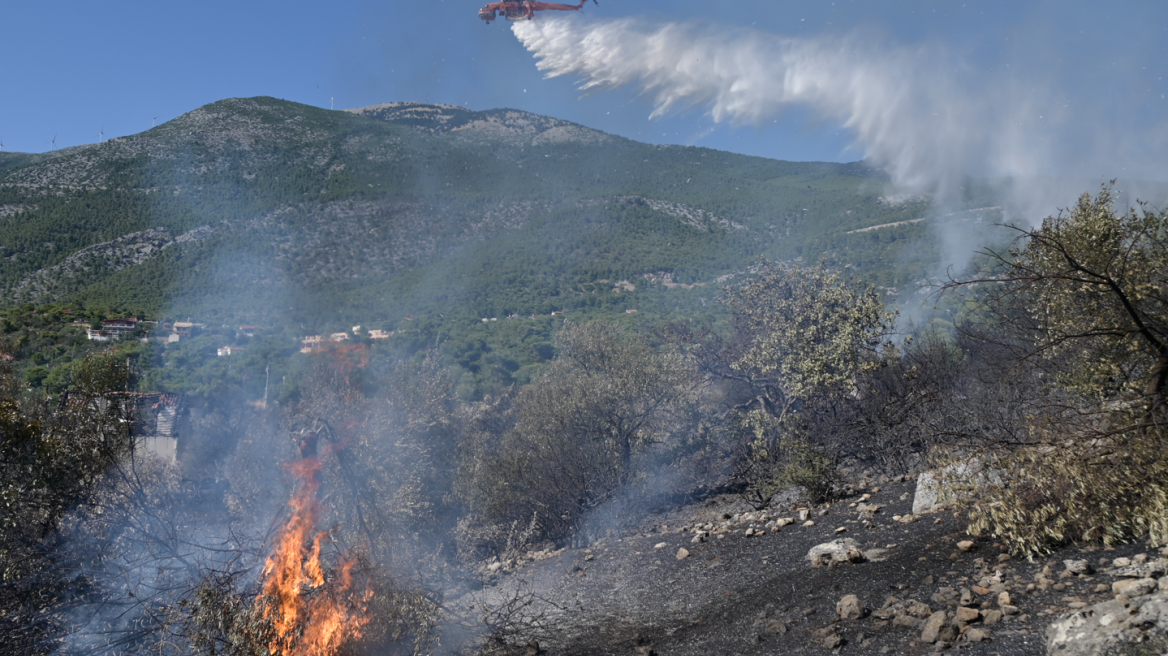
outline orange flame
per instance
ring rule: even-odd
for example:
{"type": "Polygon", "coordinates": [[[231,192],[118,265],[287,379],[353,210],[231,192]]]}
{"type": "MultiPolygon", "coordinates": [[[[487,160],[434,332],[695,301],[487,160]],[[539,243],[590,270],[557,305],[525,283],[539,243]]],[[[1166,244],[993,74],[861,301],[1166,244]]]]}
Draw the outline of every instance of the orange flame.
{"type": "Polygon", "coordinates": [[[263,616],[275,632],[269,643],[269,651],[275,656],[333,656],[347,640],[360,638],[369,619],[365,608],[372,592],[357,594],[352,591],[354,559],[341,563],[339,580],[328,581],[320,558],[322,541],[328,537],[327,532],[313,533],[321,506],[317,500],[321,462],[318,457],[309,457],[293,464],[290,469],[302,484],[290,503],[293,512],[263,570],[263,587],[257,599],[262,604],[263,616]]]}

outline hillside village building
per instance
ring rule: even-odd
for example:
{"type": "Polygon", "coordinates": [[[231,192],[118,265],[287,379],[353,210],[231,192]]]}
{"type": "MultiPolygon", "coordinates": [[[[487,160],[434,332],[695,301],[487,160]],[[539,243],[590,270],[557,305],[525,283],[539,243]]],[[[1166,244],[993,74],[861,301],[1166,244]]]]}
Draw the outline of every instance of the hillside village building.
{"type": "Polygon", "coordinates": [[[102,330],[117,335],[129,332],[133,332],[138,326],[138,320],[135,318],[127,318],[123,319],[107,319],[102,321],[102,330]]]}

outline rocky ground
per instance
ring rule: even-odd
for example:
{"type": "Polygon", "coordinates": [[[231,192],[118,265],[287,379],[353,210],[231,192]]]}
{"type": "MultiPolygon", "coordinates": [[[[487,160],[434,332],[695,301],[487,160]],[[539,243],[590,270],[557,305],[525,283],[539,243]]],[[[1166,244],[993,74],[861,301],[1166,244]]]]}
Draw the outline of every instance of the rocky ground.
{"type": "Polygon", "coordinates": [[[914,654],[953,650],[970,655],[1048,654],[1048,629],[1054,654],[1105,653],[1077,647],[1123,623],[1129,641],[1143,641],[1144,650],[1129,653],[1162,653],[1148,641],[1160,635],[1154,621],[1141,616],[1164,611],[1164,628],[1168,630],[1168,593],[1157,592],[1168,561],[1144,545],[1069,547],[1035,563],[1013,559],[991,540],[969,537],[953,513],[911,514],[916,480],[900,480],[882,484],[860,483],[851,498],[816,507],[789,503],[757,514],[735,497],[720,497],[652,517],[638,531],[581,548],[532,552],[515,561],[493,562],[482,569],[488,585],[449,603],[448,609],[467,618],[489,615],[515,648],[497,647],[501,653],[577,656],[836,653],[845,654],[914,654]],[[807,558],[814,547],[834,542],[840,549],[825,549],[817,564],[807,558]]]}

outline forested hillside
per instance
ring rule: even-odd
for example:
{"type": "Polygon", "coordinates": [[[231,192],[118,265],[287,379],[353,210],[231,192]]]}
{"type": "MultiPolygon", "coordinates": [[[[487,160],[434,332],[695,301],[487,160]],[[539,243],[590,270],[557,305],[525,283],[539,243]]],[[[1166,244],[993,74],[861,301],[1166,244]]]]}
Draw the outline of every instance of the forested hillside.
{"type": "Polygon", "coordinates": [[[55,391],[68,387],[68,366],[85,350],[80,329],[64,330],[69,309],[94,320],[128,314],[149,320],[188,319],[205,325],[198,348],[181,358],[163,357],[163,346],[135,355],[146,372],[140,379],[163,390],[214,392],[224,365],[214,362],[217,348],[237,343],[239,325],[261,325],[280,356],[248,354],[244,377],[253,380],[274,361],[281,372],[304,336],[362,328],[393,333],[387,348],[400,356],[442,341],[447,360],[469,376],[461,394],[469,398],[525,380],[548,357],[560,310],[648,325],[660,320],[725,315],[717,298],[722,288],[766,260],[849,266],[880,288],[889,305],[913,299],[942,261],[931,223],[993,221],[1001,215],[989,198],[969,197],[969,209],[933,219],[927,198],[888,199],[884,176],[863,164],[797,163],[749,157],[701,148],[646,145],[559,120],[506,109],[475,112],[457,107],[404,103],[335,112],[266,97],[218,101],[141,134],[39,155],[5,153],[0,162],[0,298],[25,360],[36,360],[28,381],[55,391]],[[481,321],[512,317],[515,325],[481,321]],[[59,318],[46,328],[45,313],[59,318]]]}
{"type": "Polygon", "coordinates": [[[149,131],[51,157],[6,154],[0,176],[0,247],[3,251],[0,279],[8,303],[72,300],[121,306],[154,314],[168,311],[224,320],[269,321],[284,319],[313,326],[395,321],[426,311],[477,316],[543,313],[555,308],[607,303],[615,282],[627,280],[639,291],[649,274],[669,274],[676,283],[707,283],[756,263],[759,257],[829,261],[857,266],[887,287],[913,286],[938,262],[923,225],[913,223],[852,235],[851,230],[924,217],[925,201],[887,202],[882,177],[864,166],[773,161],[698,148],[648,146],[557,120],[510,110],[475,112],[444,106],[400,105],[337,113],[268,98],[226,100],[203,107],[149,131]]]}

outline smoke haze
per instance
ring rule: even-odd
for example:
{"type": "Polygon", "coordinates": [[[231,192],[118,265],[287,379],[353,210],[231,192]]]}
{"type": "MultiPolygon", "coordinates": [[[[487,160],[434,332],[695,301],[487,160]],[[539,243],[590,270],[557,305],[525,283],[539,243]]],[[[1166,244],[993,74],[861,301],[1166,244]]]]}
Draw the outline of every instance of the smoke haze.
{"type": "Polygon", "coordinates": [[[632,18],[606,21],[544,16],[513,25],[514,33],[549,77],[578,76],[582,90],[591,92],[628,86],[636,89],[652,103],[654,117],[693,108],[705,111],[718,123],[763,126],[793,108],[805,108],[818,119],[845,127],[853,136],[853,148],[869,162],[886,170],[900,193],[929,193],[943,205],[960,197],[968,176],[992,180],[1045,178],[1043,184],[1009,185],[1016,212],[1030,220],[1071,203],[1076,195],[1111,177],[1164,179],[1164,166],[1151,155],[1164,140],[1166,122],[1160,114],[1137,122],[1125,121],[1112,100],[1093,99],[1088,89],[1070,91],[1057,87],[1059,75],[979,70],[937,44],[905,46],[859,30],[842,36],[787,37],[753,30],[692,23],[654,22],[632,18]]]}

